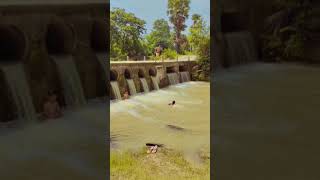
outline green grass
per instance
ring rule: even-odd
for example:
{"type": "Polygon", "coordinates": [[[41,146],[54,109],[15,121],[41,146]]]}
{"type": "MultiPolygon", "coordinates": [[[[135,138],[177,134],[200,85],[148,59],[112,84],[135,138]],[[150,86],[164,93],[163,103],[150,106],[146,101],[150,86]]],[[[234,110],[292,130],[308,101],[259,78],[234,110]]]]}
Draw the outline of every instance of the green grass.
{"type": "Polygon", "coordinates": [[[165,149],[161,149],[155,154],[147,154],[145,149],[138,152],[111,152],[111,180],[177,180],[184,180],[188,179],[193,180],[203,180],[210,179],[210,162],[209,158],[208,153],[198,154],[203,162],[198,165],[193,165],[187,161],[181,153],[171,150],[165,149]]]}

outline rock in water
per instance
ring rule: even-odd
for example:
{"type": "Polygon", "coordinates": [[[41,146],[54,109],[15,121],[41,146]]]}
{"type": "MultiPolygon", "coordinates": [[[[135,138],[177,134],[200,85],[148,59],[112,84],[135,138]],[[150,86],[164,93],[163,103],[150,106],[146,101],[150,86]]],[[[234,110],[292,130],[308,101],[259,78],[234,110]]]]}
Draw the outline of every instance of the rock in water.
{"type": "Polygon", "coordinates": [[[168,128],[175,130],[184,131],[185,129],[181,127],[173,125],[167,125],[168,128]]]}

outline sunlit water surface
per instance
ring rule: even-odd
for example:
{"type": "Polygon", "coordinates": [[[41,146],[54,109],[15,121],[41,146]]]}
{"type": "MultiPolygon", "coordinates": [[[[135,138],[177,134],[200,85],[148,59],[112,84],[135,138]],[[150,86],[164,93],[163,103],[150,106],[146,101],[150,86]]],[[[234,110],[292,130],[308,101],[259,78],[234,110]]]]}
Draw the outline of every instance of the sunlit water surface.
{"type": "Polygon", "coordinates": [[[187,82],[156,91],[145,94],[137,95],[127,100],[115,102],[111,102],[110,108],[111,122],[111,134],[113,145],[113,150],[135,150],[145,146],[146,143],[155,143],[164,144],[167,148],[171,148],[183,152],[188,160],[195,161],[199,160],[197,154],[201,150],[209,151],[210,137],[210,84],[203,82],[187,82]],[[175,99],[177,105],[171,106],[167,105],[175,99]],[[182,128],[184,130],[167,127],[171,125],[182,128]]]}
{"type": "Polygon", "coordinates": [[[268,64],[258,63],[227,69],[216,73],[213,81],[213,105],[214,109],[213,116],[213,145],[214,161],[216,164],[215,174],[217,179],[227,179],[231,180],[248,179],[257,179],[261,180],[280,179],[284,180],[319,179],[320,146],[319,145],[320,109],[320,67],[316,67],[293,64],[268,64]]]}
{"type": "Polygon", "coordinates": [[[98,179],[104,179],[107,165],[106,158],[107,149],[106,144],[107,111],[107,103],[95,102],[89,104],[84,107],[77,109],[67,110],[64,114],[63,118],[53,120],[38,124],[34,124],[19,130],[13,130],[0,136],[0,179],[7,180],[18,180],[22,179],[27,180],[68,180],[75,179],[79,180],[98,179]]]}

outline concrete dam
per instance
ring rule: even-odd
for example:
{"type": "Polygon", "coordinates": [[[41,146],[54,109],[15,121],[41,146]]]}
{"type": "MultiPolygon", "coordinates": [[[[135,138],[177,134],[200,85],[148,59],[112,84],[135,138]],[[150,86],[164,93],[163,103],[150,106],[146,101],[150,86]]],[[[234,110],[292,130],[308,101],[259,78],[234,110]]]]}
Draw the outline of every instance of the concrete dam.
{"type": "Polygon", "coordinates": [[[30,121],[36,119],[37,114],[42,111],[42,105],[47,95],[48,91],[55,90],[59,93],[60,102],[66,106],[76,106],[84,104],[89,99],[108,96],[108,92],[104,68],[100,62],[99,57],[107,54],[107,44],[109,36],[107,26],[107,19],[110,14],[105,12],[108,8],[108,3],[103,1],[91,3],[69,3],[65,2],[57,3],[41,3],[43,4],[16,2],[18,3],[0,3],[0,83],[2,88],[0,90],[0,122],[9,122],[15,119],[24,119],[30,121]]]}
{"type": "Polygon", "coordinates": [[[194,60],[187,60],[156,62],[147,61],[125,62],[112,62],[109,73],[109,63],[107,49],[107,43],[109,39],[107,20],[109,18],[108,3],[103,1],[90,3],[44,3],[40,4],[22,3],[0,4],[0,87],[0,113],[0,119],[1,125],[8,126],[26,122],[36,122],[42,110],[42,106],[49,91],[54,90],[58,93],[59,101],[64,107],[78,107],[87,104],[88,100],[106,97],[110,95],[111,99],[120,99],[125,90],[130,90],[130,95],[150,91],[191,79],[191,70],[195,64],[194,60]],[[116,81],[119,91],[110,91],[115,85],[116,81]]]}
{"type": "Polygon", "coordinates": [[[183,60],[179,61],[168,60],[164,61],[133,61],[127,62],[119,61],[111,62],[110,73],[110,85],[112,90],[110,94],[111,99],[121,99],[126,90],[130,95],[134,95],[137,93],[146,93],[152,90],[157,90],[161,88],[183,82],[190,81],[192,78],[192,72],[196,64],[195,60],[183,60]]]}

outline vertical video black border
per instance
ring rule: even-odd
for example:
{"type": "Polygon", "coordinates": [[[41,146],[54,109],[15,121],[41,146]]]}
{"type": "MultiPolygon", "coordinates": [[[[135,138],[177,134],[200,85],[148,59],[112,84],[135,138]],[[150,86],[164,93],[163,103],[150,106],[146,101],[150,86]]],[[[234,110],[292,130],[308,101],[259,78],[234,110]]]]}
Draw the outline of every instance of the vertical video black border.
{"type": "MultiPolygon", "coordinates": [[[[107,96],[107,101],[106,118],[107,123],[106,128],[106,136],[105,134],[106,140],[106,179],[110,179],[110,143],[111,139],[110,132],[110,121],[111,123],[110,113],[110,92],[107,96]]],[[[107,62],[108,60],[107,66],[106,68],[109,73],[110,71],[110,0],[107,0],[106,11],[106,21],[108,33],[108,38],[106,43],[107,47],[107,62]]],[[[107,89],[109,86],[110,78],[108,75],[107,80],[107,89]]],[[[110,90],[106,91],[109,92],[109,91],[110,90]]]]}
{"type": "Polygon", "coordinates": [[[216,46],[217,44],[217,37],[220,31],[220,10],[221,12],[220,5],[220,0],[212,0],[214,1],[210,1],[210,59],[210,112],[210,179],[216,179],[217,175],[217,157],[215,153],[214,136],[216,133],[214,129],[217,119],[213,118],[218,116],[215,115],[216,112],[215,109],[216,104],[214,102],[214,89],[215,85],[214,80],[214,72],[216,69],[216,61],[219,57],[216,46]]]}

